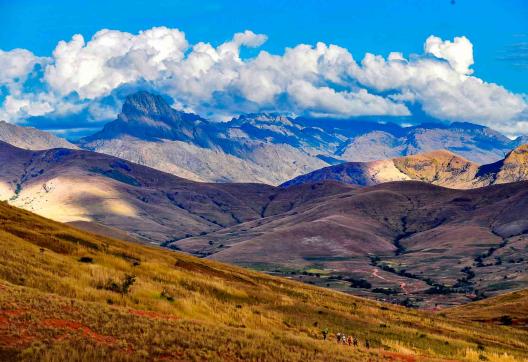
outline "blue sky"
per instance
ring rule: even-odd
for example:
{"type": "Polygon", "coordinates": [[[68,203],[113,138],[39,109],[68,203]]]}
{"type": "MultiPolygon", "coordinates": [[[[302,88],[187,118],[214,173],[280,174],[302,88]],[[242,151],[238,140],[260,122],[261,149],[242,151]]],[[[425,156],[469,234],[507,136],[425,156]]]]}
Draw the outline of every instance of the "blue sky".
{"type": "MultiPolygon", "coordinates": [[[[143,78],[113,87],[111,92],[96,93],[70,86],[67,90],[57,89],[69,81],[62,78],[53,82],[43,76],[48,61],[32,61],[27,67],[40,64],[23,76],[0,85],[0,101],[10,94],[20,93],[22,82],[25,93],[12,104],[37,104],[32,111],[19,112],[12,118],[19,123],[23,114],[39,115],[38,119],[57,118],[59,104],[68,104],[66,128],[93,128],[104,120],[102,114],[111,115],[116,98],[126,89],[141,84],[172,96],[177,106],[219,117],[241,112],[268,109],[319,114],[338,113],[347,108],[343,115],[370,114],[401,115],[406,113],[393,104],[380,104],[384,100],[369,99],[354,92],[363,89],[374,96],[391,97],[387,102],[417,102],[423,105],[425,112],[437,118],[452,121],[465,120],[493,126],[513,134],[528,132],[528,125],[523,123],[527,113],[518,102],[528,91],[528,2],[520,0],[488,1],[449,0],[395,1],[281,1],[173,1],[106,0],[70,1],[0,0],[0,49],[7,52],[17,48],[25,49],[37,56],[49,58],[60,40],[70,41],[74,34],[81,34],[87,44],[94,34],[102,29],[111,29],[134,34],[159,26],[182,31],[189,46],[185,54],[198,42],[209,42],[215,47],[231,40],[235,33],[250,30],[256,34],[265,34],[267,41],[249,40],[239,46],[242,60],[255,57],[263,50],[275,55],[283,55],[286,47],[293,48],[301,44],[315,45],[319,41],[345,48],[359,64],[367,52],[386,57],[392,52],[401,52],[405,60],[411,61],[410,54],[424,54],[424,43],[432,34],[447,42],[465,36],[472,45],[474,63],[465,74],[488,83],[497,83],[519,99],[503,99],[496,107],[510,107],[511,118],[497,121],[493,111],[487,115],[456,112],[452,108],[465,105],[440,104],[431,94],[416,89],[417,85],[381,86],[379,80],[365,79],[355,71],[353,79],[336,83],[329,74],[313,82],[315,92],[305,95],[313,101],[309,104],[288,98],[286,89],[305,89],[291,82],[275,95],[273,103],[264,95],[243,104],[235,101],[247,94],[247,85],[232,84],[209,92],[207,100],[199,104],[192,96],[177,97],[181,89],[167,82],[145,82],[143,78]],[[362,104],[379,102],[375,113],[371,107],[359,113],[357,103],[360,97],[362,104]],[[89,103],[93,120],[91,125],[71,120],[85,117],[89,103]],[[348,103],[338,110],[327,106],[330,98],[348,103]],[[226,98],[226,93],[233,89],[235,93],[226,98]],[[57,92],[61,94],[61,103],[56,98],[57,92]],[[76,111],[79,117],[71,117],[76,111]],[[40,90],[31,92],[31,87],[40,90]]],[[[442,53],[431,51],[424,59],[433,55],[453,66],[456,61],[442,49],[442,53]]],[[[454,99],[479,85],[465,84],[462,93],[451,92],[454,99]]],[[[490,99],[497,99],[496,90],[487,88],[481,91],[490,99]]],[[[493,104],[483,104],[476,108],[493,110],[493,104]]],[[[60,120],[49,123],[60,132],[60,120]]],[[[4,118],[9,117],[8,106],[4,101],[4,118]]],[[[59,60],[53,59],[50,65],[58,67],[59,60]]],[[[263,73],[253,74],[260,82],[263,73]]],[[[351,78],[349,66],[346,77],[351,78]]]]}
{"type": "Polygon", "coordinates": [[[242,1],[189,1],[167,0],[149,1],[127,0],[98,0],[82,1],[60,0],[0,0],[0,49],[26,48],[39,55],[49,55],[59,40],[69,39],[73,34],[82,33],[87,39],[102,28],[116,29],[133,33],[156,26],[174,27],[184,31],[190,42],[207,41],[218,44],[230,38],[233,33],[247,29],[268,35],[269,40],[262,48],[275,53],[300,43],[312,44],[321,41],[346,47],[354,55],[369,52],[386,55],[391,51],[400,51],[406,54],[421,51],[423,40],[433,34],[447,40],[464,34],[475,46],[475,75],[492,82],[498,83],[515,92],[528,92],[528,60],[524,59],[525,68],[503,59],[515,51],[515,44],[528,43],[528,0],[456,0],[453,5],[451,0],[321,1],[308,0],[242,1]]]}

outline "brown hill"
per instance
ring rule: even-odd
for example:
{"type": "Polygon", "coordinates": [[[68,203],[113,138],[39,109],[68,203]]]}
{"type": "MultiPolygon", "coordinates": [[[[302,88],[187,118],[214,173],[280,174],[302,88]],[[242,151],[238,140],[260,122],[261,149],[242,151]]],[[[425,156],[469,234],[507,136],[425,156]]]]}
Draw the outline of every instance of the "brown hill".
{"type": "Polygon", "coordinates": [[[260,217],[261,209],[274,189],[270,186],[253,184],[215,184],[197,183],[110,156],[86,151],[59,149],[43,151],[30,151],[19,149],[5,143],[0,143],[0,161],[5,166],[0,169],[0,199],[7,200],[12,204],[62,222],[78,222],[79,227],[94,228],[85,223],[95,223],[127,231],[133,238],[156,243],[215,230],[260,217]]]}
{"type": "Polygon", "coordinates": [[[38,150],[57,148],[64,148],[77,149],[78,147],[64,139],[47,132],[30,127],[24,127],[8,123],[4,121],[0,121],[0,141],[8,143],[17,147],[25,149],[38,150]]]}
{"type": "Polygon", "coordinates": [[[325,180],[331,180],[364,186],[368,186],[392,181],[415,180],[451,188],[466,189],[486,186],[496,184],[528,180],[528,145],[522,145],[512,151],[503,159],[495,163],[481,166],[475,163],[446,150],[441,150],[380,161],[364,162],[351,162],[323,168],[295,178],[283,184],[284,187],[304,183],[317,182],[325,180]]]}
{"type": "MultiPolygon", "coordinates": [[[[528,286],[528,218],[525,212],[528,208],[528,182],[515,183],[470,190],[454,190],[417,182],[387,183],[371,187],[346,189],[340,183],[327,183],[293,186],[282,191],[287,195],[311,188],[333,189],[334,195],[323,197],[276,214],[264,214],[265,218],[247,222],[201,236],[175,241],[172,245],[180,249],[211,258],[293,276],[298,279],[346,291],[425,306],[456,304],[528,286]]],[[[273,209],[273,202],[267,207],[273,209]]]]}

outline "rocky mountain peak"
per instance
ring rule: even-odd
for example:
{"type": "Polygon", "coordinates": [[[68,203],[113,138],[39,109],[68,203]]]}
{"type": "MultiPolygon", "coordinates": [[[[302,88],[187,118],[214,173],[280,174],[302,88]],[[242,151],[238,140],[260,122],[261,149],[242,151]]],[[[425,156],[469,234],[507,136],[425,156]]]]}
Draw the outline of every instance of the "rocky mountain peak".
{"type": "Polygon", "coordinates": [[[125,101],[122,108],[122,113],[127,115],[138,114],[163,117],[171,117],[176,111],[170,107],[163,97],[144,91],[140,91],[126,97],[125,101]]]}

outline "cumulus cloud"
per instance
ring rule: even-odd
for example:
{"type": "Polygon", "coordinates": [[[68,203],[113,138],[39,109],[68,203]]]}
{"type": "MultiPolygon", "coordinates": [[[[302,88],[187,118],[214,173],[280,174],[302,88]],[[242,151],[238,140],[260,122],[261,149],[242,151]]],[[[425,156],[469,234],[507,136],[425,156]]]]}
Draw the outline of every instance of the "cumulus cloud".
{"type": "Polygon", "coordinates": [[[68,41],[60,41],[49,58],[38,57],[26,50],[0,51],[0,84],[9,90],[0,106],[0,117],[17,122],[27,117],[81,112],[92,122],[111,117],[118,107],[107,99],[118,99],[124,90],[146,88],[171,96],[176,107],[222,119],[238,113],[272,110],[304,114],[344,117],[367,115],[394,116],[412,116],[407,105],[417,102],[428,115],[444,120],[477,122],[513,133],[523,131],[521,124],[526,124],[527,103],[523,96],[512,93],[499,85],[490,83],[473,76],[473,44],[464,36],[445,41],[433,35],[425,40],[423,53],[406,56],[399,52],[391,52],[387,58],[368,53],[358,63],[347,49],[332,44],[318,43],[314,45],[300,44],[277,55],[261,50],[255,58],[243,59],[240,54],[241,47],[261,47],[268,37],[247,30],[216,46],[206,42],[189,44],[182,30],[158,27],[134,34],[113,30],[101,30],[88,40],[77,34],[68,41]],[[36,76],[39,86],[23,85],[36,76]],[[38,63],[41,68],[40,72],[33,71],[38,63]]]}
{"type": "Polygon", "coordinates": [[[36,64],[43,60],[27,50],[23,49],[15,49],[10,51],[4,51],[0,50],[0,84],[9,85],[16,83],[23,83],[32,71],[36,64]]]}
{"type": "Polygon", "coordinates": [[[474,72],[468,68],[474,64],[473,55],[473,47],[470,41],[465,37],[455,37],[453,42],[448,40],[444,41],[438,37],[434,36],[430,36],[426,41],[424,47],[425,52],[431,54],[440,59],[444,59],[449,62],[449,63],[453,69],[461,74],[470,74],[474,72]]]}
{"type": "Polygon", "coordinates": [[[81,99],[91,99],[107,95],[116,88],[124,84],[136,82],[141,79],[153,81],[159,78],[171,63],[181,62],[188,44],[183,33],[178,30],[161,27],[148,30],[135,35],[119,31],[103,30],[96,33],[87,44],[81,34],[74,35],[70,42],[60,41],[53,53],[54,62],[46,68],[44,80],[49,84],[51,90],[61,95],[67,95],[73,92],[77,93],[81,99]]]}

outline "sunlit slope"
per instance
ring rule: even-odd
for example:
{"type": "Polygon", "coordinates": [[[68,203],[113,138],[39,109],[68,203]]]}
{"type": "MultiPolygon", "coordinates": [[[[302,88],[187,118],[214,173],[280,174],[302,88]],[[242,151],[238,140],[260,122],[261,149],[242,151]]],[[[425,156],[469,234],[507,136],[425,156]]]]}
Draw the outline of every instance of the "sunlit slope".
{"type": "Polygon", "coordinates": [[[0,203],[0,360],[209,360],[364,361],[383,357],[387,360],[423,361],[466,360],[525,360],[528,348],[528,332],[519,329],[491,324],[479,324],[362,299],[235,267],[174,252],[96,236],[0,203]],[[334,335],[337,331],[355,335],[360,341],[360,349],[335,344],[334,335]],[[331,341],[322,341],[322,328],[329,328],[331,341]],[[366,338],[372,347],[368,351],[364,344],[366,338]]]}
{"type": "Polygon", "coordinates": [[[449,315],[454,317],[477,321],[490,322],[498,324],[503,324],[510,325],[521,328],[528,329],[528,290],[524,289],[519,291],[505,294],[480,301],[462,306],[453,308],[447,311],[449,315]]]}

